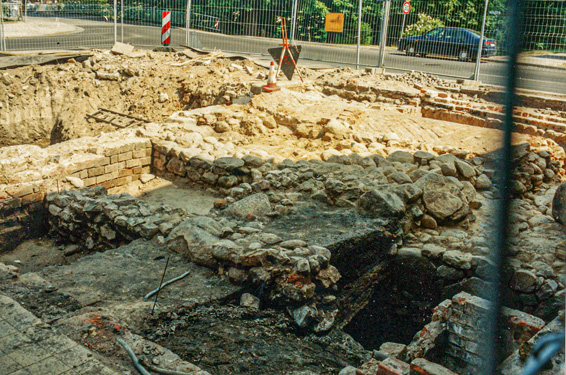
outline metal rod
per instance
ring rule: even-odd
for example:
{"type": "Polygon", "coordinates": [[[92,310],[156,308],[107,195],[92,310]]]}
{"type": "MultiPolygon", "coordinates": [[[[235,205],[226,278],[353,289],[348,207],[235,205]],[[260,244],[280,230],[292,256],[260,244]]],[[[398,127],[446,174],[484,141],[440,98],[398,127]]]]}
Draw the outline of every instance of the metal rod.
{"type": "Polygon", "coordinates": [[[25,0],[24,3],[24,22],[27,22],[27,0],[25,0]]]}
{"type": "Polygon", "coordinates": [[[187,0],[187,4],[186,21],[186,44],[189,48],[190,46],[190,26],[191,6],[191,0],[187,0]]]}
{"type": "Polygon", "coordinates": [[[120,4],[121,12],[121,42],[124,43],[124,0],[121,0],[120,4]]]}
{"type": "Polygon", "coordinates": [[[380,40],[380,46],[378,63],[378,67],[384,67],[385,50],[387,41],[387,37],[389,17],[390,10],[391,0],[385,0],[383,3],[384,9],[383,20],[382,20],[380,40]]]}
{"type": "Polygon", "coordinates": [[[491,279],[492,287],[487,290],[489,298],[492,302],[488,318],[483,357],[486,362],[482,373],[488,375],[497,374],[497,367],[502,347],[501,336],[501,323],[499,319],[502,307],[501,298],[501,284],[505,263],[505,259],[509,249],[509,222],[511,198],[511,181],[513,170],[511,147],[512,133],[514,129],[513,116],[513,110],[516,102],[517,68],[517,61],[521,46],[521,37],[523,33],[523,16],[524,0],[509,0],[506,7],[509,11],[508,24],[506,32],[506,41],[510,47],[509,61],[507,65],[506,90],[504,105],[505,111],[504,131],[502,145],[501,159],[498,168],[501,172],[500,186],[502,198],[499,203],[498,207],[494,248],[492,258],[494,265],[491,279]]]}
{"type": "Polygon", "coordinates": [[[0,29],[1,33],[0,44],[0,50],[5,52],[6,50],[6,41],[4,25],[4,21],[3,0],[0,0],[0,19],[1,25],[0,29]]]}
{"type": "Polygon", "coordinates": [[[356,69],[359,69],[360,61],[360,56],[361,36],[362,15],[362,6],[363,0],[359,0],[358,19],[358,35],[357,40],[356,61],[356,69]]]}
{"type": "Polygon", "coordinates": [[[298,0],[293,0],[292,20],[291,33],[291,42],[292,46],[294,44],[295,36],[296,23],[297,11],[297,6],[298,0]]]}
{"type": "Polygon", "coordinates": [[[158,289],[156,293],[154,304],[151,311],[151,314],[152,316],[158,299],[159,293],[163,285],[163,280],[164,280],[168,265],[170,257],[168,257],[166,263],[162,277],[159,288],[158,289]]]}
{"type": "Polygon", "coordinates": [[[191,273],[189,272],[191,271],[186,271],[185,273],[172,279],[162,283],[160,287],[150,292],[146,295],[143,297],[144,301],[148,299],[153,295],[157,293],[166,286],[174,282],[182,279],[191,273]]]}
{"type": "Polygon", "coordinates": [[[118,42],[117,41],[117,0],[114,0],[113,6],[114,26],[114,43],[118,42]]]}
{"type": "Polygon", "coordinates": [[[476,60],[475,70],[473,78],[475,81],[479,81],[480,68],[482,51],[483,47],[485,29],[487,13],[488,10],[489,0],[485,0],[484,12],[481,31],[476,60]]]}

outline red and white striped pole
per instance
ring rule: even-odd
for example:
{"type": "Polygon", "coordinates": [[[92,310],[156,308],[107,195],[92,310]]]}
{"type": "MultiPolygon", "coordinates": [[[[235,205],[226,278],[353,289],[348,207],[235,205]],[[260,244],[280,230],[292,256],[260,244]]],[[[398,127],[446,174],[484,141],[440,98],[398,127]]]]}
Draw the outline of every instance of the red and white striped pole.
{"type": "Polygon", "coordinates": [[[161,41],[164,46],[168,46],[170,44],[171,30],[171,12],[169,11],[163,11],[162,14],[162,32],[161,41]]]}

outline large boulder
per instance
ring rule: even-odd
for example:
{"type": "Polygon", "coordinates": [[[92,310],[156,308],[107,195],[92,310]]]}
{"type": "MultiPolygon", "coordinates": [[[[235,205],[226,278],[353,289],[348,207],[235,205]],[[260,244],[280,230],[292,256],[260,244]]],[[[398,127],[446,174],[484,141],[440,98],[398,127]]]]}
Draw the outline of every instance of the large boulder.
{"type": "Polygon", "coordinates": [[[361,208],[373,217],[393,217],[397,218],[403,216],[406,209],[405,204],[401,198],[393,192],[383,191],[373,189],[362,196],[359,203],[361,208]]]}
{"type": "Polygon", "coordinates": [[[167,239],[167,244],[168,248],[184,256],[191,261],[209,267],[214,267],[218,264],[211,250],[212,246],[220,240],[220,238],[206,230],[202,228],[202,223],[196,223],[192,218],[184,221],[172,230],[167,239]]]}
{"type": "Polygon", "coordinates": [[[452,220],[457,221],[463,219],[470,211],[468,204],[475,195],[475,189],[467,182],[461,182],[452,177],[448,177],[435,173],[430,173],[416,180],[415,185],[423,190],[422,200],[427,213],[436,219],[440,221],[452,220]]]}
{"type": "Polygon", "coordinates": [[[236,216],[244,218],[250,215],[257,216],[261,216],[271,212],[271,206],[268,198],[266,194],[262,193],[258,193],[249,196],[232,204],[226,211],[230,214],[236,216]]]}
{"type": "Polygon", "coordinates": [[[566,226],[566,182],[560,185],[556,191],[553,199],[552,206],[552,215],[555,220],[560,223],[566,226]]]}

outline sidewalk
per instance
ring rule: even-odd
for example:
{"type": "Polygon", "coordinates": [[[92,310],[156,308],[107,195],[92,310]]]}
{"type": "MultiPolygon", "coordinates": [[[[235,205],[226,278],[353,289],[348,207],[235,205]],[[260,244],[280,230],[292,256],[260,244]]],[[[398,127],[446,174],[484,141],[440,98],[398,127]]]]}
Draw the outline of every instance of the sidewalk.
{"type": "Polygon", "coordinates": [[[48,21],[45,19],[28,17],[26,22],[21,21],[19,22],[4,23],[4,30],[7,39],[46,36],[75,33],[84,31],[82,28],[68,23],[57,21],[48,21]]]}
{"type": "MultiPolygon", "coordinates": [[[[536,55],[529,53],[523,53],[519,55],[518,62],[519,65],[553,69],[562,69],[566,70],[566,53],[543,53],[536,55]]],[[[486,59],[489,62],[506,63],[508,62],[508,56],[493,56],[486,59]]]]}
{"type": "Polygon", "coordinates": [[[91,351],[73,341],[65,336],[56,333],[49,325],[44,323],[14,300],[0,293],[0,374],[5,375],[45,375],[49,374],[72,375],[119,375],[114,371],[109,369],[96,359],[91,351]]]}
{"type": "MultiPolygon", "coordinates": [[[[75,19],[65,19],[65,21],[49,21],[44,18],[28,17],[26,22],[5,23],[4,27],[6,38],[10,39],[14,38],[35,37],[65,34],[76,33],[84,31],[82,28],[73,24],[78,22],[82,24],[91,23],[98,24],[98,21],[75,19]]],[[[566,70],[566,53],[546,53],[542,51],[535,53],[522,53],[519,57],[519,65],[536,67],[541,68],[566,70]]],[[[345,48],[354,49],[356,46],[333,45],[322,43],[316,43],[298,42],[299,45],[316,44],[331,48],[345,48]]],[[[498,63],[507,63],[509,57],[505,56],[491,56],[483,61],[498,63]]],[[[312,65],[322,68],[344,65],[339,63],[328,63],[321,66],[314,64],[312,65]]],[[[378,46],[362,46],[362,50],[374,49],[378,49],[378,46]]],[[[386,52],[397,51],[396,47],[387,47],[386,52]]],[[[249,56],[249,53],[244,54],[249,56]]]]}

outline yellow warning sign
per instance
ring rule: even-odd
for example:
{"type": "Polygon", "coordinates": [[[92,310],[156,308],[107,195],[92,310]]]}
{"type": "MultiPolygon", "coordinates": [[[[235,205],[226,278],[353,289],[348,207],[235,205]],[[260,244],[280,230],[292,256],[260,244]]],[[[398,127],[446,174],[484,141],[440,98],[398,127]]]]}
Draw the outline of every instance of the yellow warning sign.
{"type": "Polygon", "coordinates": [[[326,14],[325,23],[325,31],[330,32],[342,33],[343,31],[344,19],[344,14],[342,13],[328,13],[326,14]]]}

